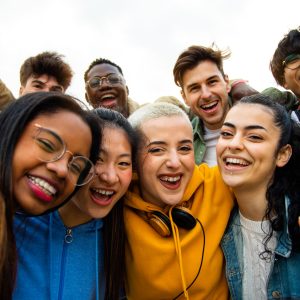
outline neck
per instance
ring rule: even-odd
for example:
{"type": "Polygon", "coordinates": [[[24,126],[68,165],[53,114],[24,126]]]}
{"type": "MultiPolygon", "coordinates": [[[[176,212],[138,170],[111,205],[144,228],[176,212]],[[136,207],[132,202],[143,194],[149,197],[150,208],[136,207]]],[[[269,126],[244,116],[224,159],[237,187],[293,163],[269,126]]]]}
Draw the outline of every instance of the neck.
{"type": "Polygon", "coordinates": [[[246,218],[250,220],[257,221],[262,221],[265,215],[267,207],[266,190],[266,188],[262,188],[259,190],[256,188],[246,190],[244,189],[236,189],[238,190],[233,189],[241,214],[246,218]]]}
{"type": "Polygon", "coordinates": [[[63,222],[66,227],[73,227],[86,223],[92,219],[91,217],[81,211],[77,206],[72,200],[69,201],[63,206],[58,210],[60,215],[63,222]]]}

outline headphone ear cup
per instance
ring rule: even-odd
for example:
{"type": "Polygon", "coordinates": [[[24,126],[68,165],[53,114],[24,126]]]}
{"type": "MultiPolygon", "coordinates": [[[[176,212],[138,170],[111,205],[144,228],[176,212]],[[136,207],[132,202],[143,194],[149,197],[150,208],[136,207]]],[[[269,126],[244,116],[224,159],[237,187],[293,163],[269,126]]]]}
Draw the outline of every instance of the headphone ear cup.
{"type": "Polygon", "coordinates": [[[148,220],[150,224],[155,230],[158,233],[163,237],[167,237],[171,236],[172,229],[171,228],[171,223],[168,217],[163,213],[159,211],[152,211],[148,220]]]}
{"type": "Polygon", "coordinates": [[[196,220],[188,208],[181,206],[177,207],[174,207],[172,210],[172,217],[177,226],[181,227],[182,228],[190,230],[194,228],[196,225],[196,220]]]}

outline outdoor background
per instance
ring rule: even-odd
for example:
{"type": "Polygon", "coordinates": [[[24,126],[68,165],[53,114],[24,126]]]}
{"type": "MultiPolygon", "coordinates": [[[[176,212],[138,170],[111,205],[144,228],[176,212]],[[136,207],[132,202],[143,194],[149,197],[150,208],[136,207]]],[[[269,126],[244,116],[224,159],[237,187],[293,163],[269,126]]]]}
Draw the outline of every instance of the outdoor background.
{"type": "Polygon", "coordinates": [[[56,51],[65,55],[65,59],[76,73],[68,93],[84,100],[84,87],[83,74],[93,60],[100,57],[107,58],[121,66],[132,98],[141,103],[152,101],[162,95],[172,95],[181,99],[179,89],[173,82],[172,69],[179,54],[191,44],[209,46],[214,42],[222,49],[230,48],[232,55],[225,63],[225,72],[232,78],[241,78],[249,80],[249,84],[258,90],[276,85],[269,69],[269,62],[279,41],[289,30],[300,26],[300,0],[294,0],[185,0],[58,0],[44,1],[30,0],[0,0],[0,77],[17,97],[19,88],[19,69],[25,59],[44,51],[56,51]]]}

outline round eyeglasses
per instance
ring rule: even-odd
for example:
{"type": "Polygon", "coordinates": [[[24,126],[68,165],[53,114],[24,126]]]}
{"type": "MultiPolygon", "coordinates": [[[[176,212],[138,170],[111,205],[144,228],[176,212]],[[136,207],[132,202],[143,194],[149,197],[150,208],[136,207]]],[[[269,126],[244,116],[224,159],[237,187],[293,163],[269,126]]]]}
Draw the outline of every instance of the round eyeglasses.
{"type": "Polygon", "coordinates": [[[57,161],[63,157],[66,152],[70,153],[72,157],[68,164],[68,175],[71,181],[77,186],[81,186],[86,184],[93,178],[94,174],[94,165],[87,157],[83,156],[78,156],[74,155],[71,151],[67,150],[65,143],[59,135],[53,131],[49,129],[45,128],[38,124],[34,124],[37,128],[37,132],[34,139],[36,146],[36,154],[39,160],[45,162],[53,162],[57,161]]]}
{"type": "Polygon", "coordinates": [[[93,89],[98,87],[102,85],[104,81],[105,80],[107,84],[112,86],[115,85],[120,84],[124,84],[124,80],[125,81],[123,77],[117,74],[113,73],[111,73],[106,76],[98,77],[94,77],[88,81],[87,82],[86,84],[91,88],[93,89]]]}

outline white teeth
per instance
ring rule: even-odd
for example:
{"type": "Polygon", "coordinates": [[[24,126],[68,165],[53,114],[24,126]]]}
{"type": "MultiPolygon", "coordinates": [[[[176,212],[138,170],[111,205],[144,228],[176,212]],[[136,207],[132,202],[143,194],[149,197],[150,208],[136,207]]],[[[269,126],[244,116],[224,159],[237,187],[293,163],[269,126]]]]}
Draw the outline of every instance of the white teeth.
{"type": "Polygon", "coordinates": [[[98,193],[106,196],[110,196],[114,194],[114,191],[110,191],[101,189],[94,189],[94,191],[98,193]]]}
{"type": "Polygon", "coordinates": [[[103,100],[107,98],[112,98],[116,97],[112,94],[107,94],[103,96],[102,95],[101,100],[103,100]]]}
{"type": "Polygon", "coordinates": [[[35,184],[39,186],[43,189],[43,191],[49,195],[52,195],[56,194],[57,190],[47,182],[41,178],[30,176],[27,177],[35,184]]]}
{"type": "Polygon", "coordinates": [[[236,158],[226,158],[226,163],[237,164],[247,166],[249,163],[244,160],[236,158]]]}
{"type": "Polygon", "coordinates": [[[210,103],[209,103],[205,105],[206,104],[200,106],[205,109],[211,108],[217,104],[217,101],[214,102],[210,103]]]}
{"type": "Polygon", "coordinates": [[[162,176],[160,179],[164,181],[173,182],[175,182],[179,180],[180,178],[180,176],[173,177],[167,176],[162,176]]]}

